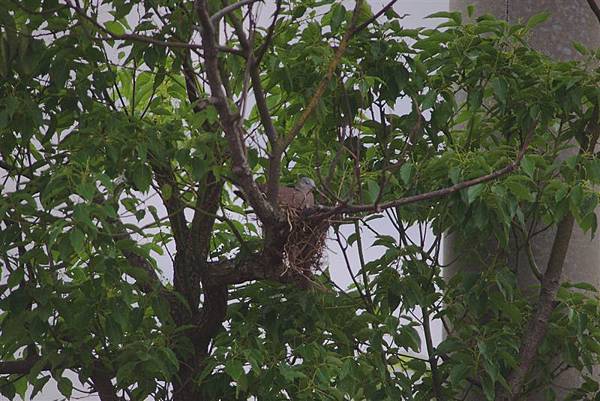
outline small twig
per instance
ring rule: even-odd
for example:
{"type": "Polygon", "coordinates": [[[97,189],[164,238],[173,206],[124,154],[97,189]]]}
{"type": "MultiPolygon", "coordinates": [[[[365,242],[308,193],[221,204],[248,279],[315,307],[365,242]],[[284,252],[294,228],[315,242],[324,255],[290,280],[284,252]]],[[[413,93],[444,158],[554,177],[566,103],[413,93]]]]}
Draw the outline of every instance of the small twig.
{"type": "Polygon", "coordinates": [[[392,0],[387,4],[378,12],[375,14],[368,20],[364,22],[355,28],[355,33],[361,31],[390,9],[398,0],[392,0]]]}
{"type": "Polygon", "coordinates": [[[219,22],[219,20],[231,12],[235,10],[244,6],[245,5],[253,3],[257,1],[263,1],[261,0],[242,0],[238,2],[227,6],[226,6],[211,16],[210,19],[212,24],[215,25],[219,22]]]}
{"type": "Polygon", "coordinates": [[[350,40],[357,31],[356,26],[360,10],[364,0],[357,0],[353,13],[352,19],[349,26],[341,40],[334,54],[333,58],[329,64],[325,75],[318,85],[308,104],[298,120],[285,138],[283,144],[283,148],[286,148],[293,140],[303,127],[308,119],[316,108],[326,88],[342,58],[349,44],[350,40]]]}
{"type": "Polygon", "coordinates": [[[512,172],[517,169],[529,145],[534,130],[537,124],[533,124],[529,134],[516,159],[508,165],[489,174],[461,182],[454,185],[430,192],[410,196],[382,203],[378,205],[370,204],[348,205],[343,205],[328,207],[323,206],[316,208],[316,212],[310,218],[324,218],[333,215],[345,213],[355,213],[377,211],[424,201],[449,195],[472,186],[493,180],[512,172]]]}
{"type": "MultiPolygon", "coordinates": [[[[508,389],[501,388],[497,400],[502,401],[515,401],[520,398],[525,386],[525,380],[534,363],[540,345],[546,334],[551,314],[554,309],[554,304],[560,285],[564,265],[575,221],[573,214],[569,210],[558,225],[551,251],[547,267],[542,279],[540,293],[534,310],[529,320],[520,345],[518,362],[508,377],[508,389]]],[[[579,155],[593,151],[600,135],[600,127],[598,123],[599,111],[600,106],[596,104],[593,111],[592,118],[585,130],[591,135],[589,141],[579,149],[579,155]]]]}

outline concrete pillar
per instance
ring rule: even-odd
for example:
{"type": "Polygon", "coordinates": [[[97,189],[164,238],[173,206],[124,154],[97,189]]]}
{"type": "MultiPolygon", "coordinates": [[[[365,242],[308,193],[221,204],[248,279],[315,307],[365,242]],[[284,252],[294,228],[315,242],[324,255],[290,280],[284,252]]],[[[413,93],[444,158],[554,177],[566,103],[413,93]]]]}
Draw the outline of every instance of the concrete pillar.
{"type": "MultiPolygon", "coordinates": [[[[530,44],[535,48],[558,60],[567,60],[577,58],[578,54],[572,46],[572,42],[579,42],[591,48],[600,48],[600,25],[585,0],[450,0],[450,10],[465,11],[467,4],[474,4],[477,15],[489,13],[513,23],[526,20],[533,15],[545,11],[552,13],[550,20],[536,28],[530,38],[530,44]]],[[[586,282],[600,288],[600,234],[593,240],[576,226],[574,230],[565,264],[564,280],[572,282],[586,282]]],[[[471,271],[478,268],[482,264],[470,262],[468,257],[463,258],[454,237],[449,235],[444,242],[444,259],[446,264],[454,261],[445,272],[447,276],[452,276],[456,271],[466,269],[471,271]]],[[[535,237],[532,247],[538,266],[542,269],[546,267],[555,233],[555,230],[547,230],[535,237]]],[[[518,270],[519,285],[524,291],[538,284],[530,270],[526,256],[521,254],[509,262],[518,270]]],[[[555,382],[558,399],[563,400],[569,388],[579,387],[580,378],[577,372],[566,371],[555,382]]],[[[543,394],[531,396],[528,401],[541,401],[545,399],[543,394]]],[[[495,244],[482,244],[482,248],[495,249],[495,244]]]]}

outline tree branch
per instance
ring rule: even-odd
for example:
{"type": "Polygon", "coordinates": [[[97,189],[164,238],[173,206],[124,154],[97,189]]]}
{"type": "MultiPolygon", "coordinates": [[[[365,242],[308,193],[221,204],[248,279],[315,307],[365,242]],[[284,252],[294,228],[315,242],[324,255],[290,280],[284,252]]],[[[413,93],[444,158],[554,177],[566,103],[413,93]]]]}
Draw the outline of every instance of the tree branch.
{"type": "Polygon", "coordinates": [[[203,28],[201,33],[205,59],[205,66],[207,78],[214,101],[214,105],[218,112],[225,135],[228,142],[232,161],[232,172],[236,176],[241,188],[248,197],[248,201],[255,211],[258,217],[267,225],[277,223],[279,219],[275,211],[265,199],[253,178],[252,172],[248,163],[242,135],[236,121],[241,117],[236,113],[232,113],[229,107],[227,97],[224,92],[218,62],[218,53],[215,30],[208,13],[206,0],[195,0],[195,8],[203,28]]]}
{"type": "Polygon", "coordinates": [[[161,189],[166,185],[171,186],[171,196],[166,200],[159,191],[164,205],[167,210],[177,249],[180,251],[186,246],[189,232],[185,215],[185,207],[181,200],[177,182],[170,165],[168,161],[159,161],[152,155],[151,167],[154,172],[156,180],[161,189]]]}
{"type": "MultiPolygon", "coordinates": [[[[36,363],[40,360],[40,356],[35,356],[13,361],[0,361],[0,374],[28,374],[32,369],[36,363]]],[[[51,370],[51,365],[47,364],[40,370],[51,370]]]]}
{"type": "MultiPolygon", "coordinates": [[[[560,282],[575,220],[573,215],[569,210],[559,224],[554,239],[547,267],[542,279],[540,293],[534,312],[530,318],[520,346],[518,363],[508,377],[508,383],[510,391],[502,387],[498,401],[515,401],[519,399],[523,390],[526,378],[534,363],[540,345],[545,335],[554,306],[554,302],[560,286],[560,282]]],[[[600,105],[595,105],[592,114],[592,119],[587,127],[590,137],[588,143],[581,147],[579,153],[592,152],[595,148],[600,135],[600,126],[598,122],[600,105]]]]}
{"type": "Polygon", "coordinates": [[[550,316],[554,308],[553,303],[560,286],[560,281],[574,223],[574,216],[569,212],[559,224],[552,247],[547,269],[543,277],[540,295],[534,312],[528,323],[521,345],[519,353],[519,363],[508,378],[508,384],[512,394],[504,393],[498,401],[516,401],[522,392],[526,377],[531,368],[537,354],[538,349],[545,335],[550,316]]]}
{"type": "Polygon", "coordinates": [[[111,376],[107,374],[101,366],[100,362],[96,361],[93,366],[92,371],[90,376],[95,390],[98,394],[101,401],[119,401],[120,397],[117,396],[116,389],[111,380],[111,376]]]}
{"type": "Polygon", "coordinates": [[[355,6],[350,24],[340,42],[338,47],[335,52],[333,59],[329,63],[326,74],[319,83],[315,92],[298,120],[287,135],[283,143],[283,147],[282,152],[290,144],[300,131],[310,116],[316,108],[326,88],[342,58],[352,37],[356,32],[356,25],[361,7],[364,0],[357,0],[355,6]]]}
{"type": "Polygon", "coordinates": [[[215,25],[218,23],[221,18],[235,10],[244,6],[245,5],[260,1],[262,2],[264,0],[242,0],[238,2],[227,6],[226,6],[211,16],[210,19],[212,24],[215,25]]]}
{"type": "Polygon", "coordinates": [[[267,185],[267,198],[272,207],[276,208],[278,196],[282,149],[267,103],[261,80],[260,73],[255,55],[250,42],[244,32],[243,25],[233,14],[228,17],[231,19],[234,29],[242,47],[246,53],[247,63],[257,108],[260,120],[271,145],[271,155],[269,159],[269,163],[267,185]]]}
{"type": "Polygon", "coordinates": [[[461,182],[445,188],[425,193],[410,196],[378,204],[341,205],[332,207],[322,206],[315,207],[310,214],[310,218],[324,218],[338,214],[356,213],[378,211],[428,200],[449,195],[472,186],[490,181],[512,172],[517,169],[523,157],[528,146],[528,140],[519,153],[516,159],[508,165],[489,174],[461,182]]]}
{"type": "Polygon", "coordinates": [[[353,33],[356,33],[364,29],[372,23],[378,18],[386,12],[393,7],[393,5],[399,0],[392,0],[387,4],[379,11],[366,21],[361,24],[355,28],[355,32],[353,33]]]}
{"type": "Polygon", "coordinates": [[[272,41],[275,28],[277,20],[277,18],[281,12],[282,0],[276,0],[276,7],[273,16],[272,22],[267,30],[267,33],[265,37],[264,42],[258,50],[256,54],[256,62],[259,64],[266,53],[272,41]]]}
{"type": "Polygon", "coordinates": [[[587,0],[587,2],[597,19],[598,21],[599,23],[600,21],[600,8],[595,1],[596,0],[587,0]]]}

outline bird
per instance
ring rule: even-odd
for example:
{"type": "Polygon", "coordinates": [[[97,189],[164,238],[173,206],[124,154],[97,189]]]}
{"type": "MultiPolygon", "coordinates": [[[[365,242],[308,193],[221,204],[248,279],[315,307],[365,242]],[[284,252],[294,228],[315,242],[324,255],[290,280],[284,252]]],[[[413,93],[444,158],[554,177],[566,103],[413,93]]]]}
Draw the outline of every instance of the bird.
{"type": "MultiPolygon", "coordinates": [[[[314,206],[314,196],[312,192],[316,187],[315,181],[308,177],[301,177],[293,187],[284,186],[279,188],[278,195],[278,205],[281,207],[291,209],[302,209],[314,206]]],[[[258,184],[259,188],[266,197],[267,188],[265,184],[258,184]]],[[[246,200],[244,194],[239,191],[235,191],[236,194],[244,200],[246,200]]]]}

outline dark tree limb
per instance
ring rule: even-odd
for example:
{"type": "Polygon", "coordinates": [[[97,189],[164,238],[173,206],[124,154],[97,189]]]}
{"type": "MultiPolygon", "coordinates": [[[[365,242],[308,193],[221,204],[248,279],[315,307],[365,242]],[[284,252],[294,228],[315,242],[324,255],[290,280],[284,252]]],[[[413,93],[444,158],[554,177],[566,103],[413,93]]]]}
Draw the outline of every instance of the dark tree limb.
{"type": "Polygon", "coordinates": [[[219,116],[227,140],[229,144],[230,155],[233,163],[232,171],[258,217],[266,224],[277,224],[279,219],[273,208],[264,198],[253,177],[247,158],[242,133],[235,122],[242,117],[231,111],[223,87],[218,60],[217,34],[211,21],[206,0],[196,0],[194,5],[203,29],[201,31],[203,50],[204,48],[206,74],[214,104],[219,116]]]}
{"type": "Polygon", "coordinates": [[[183,249],[186,245],[189,232],[188,231],[184,205],[181,201],[179,189],[175,176],[168,161],[160,161],[153,157],[151,164],[157,183],[161,188],[167,184],[172,188],[171,195],[168,199],[162,198],[162,194],[160,194],[164,205],[167,211],[174,237],[176,246],[178,250],[183,249]]]}
{"type": "Polygon", "coordinates": [[[109,374],[103,369],[98,361],[96,361],[93,366],[92,371],[90,376],[93,384],[94,389],[98,394],[101,401],[119,401],[121,397],[118,397],[116,389],[111,380],[114,375],[109,374]]]}
{"type": "Polygon", "coordinates": [[[520,347],[518,364],[508,378],[508,383],[512,394],[504,393],[497,399],[500,401],[516,401],[521,395],[525,382],[526,377],[532,367],[540,345],[545,335],[551,314],[554,308],[553,304],[560,286],[560,281],[574,223],[574,216],[569,212],[559,224],[552,247],[547,269],[543,276],[540,295],[534,312],[528,324],[520,347]]]}
{"type": "Polygon", "coordinates": [[[597,19],[598,21],[599,23],[600,21],[600,8],[595,1],[596,0],[587,0],[587,2],[597,19]]]}
{"type": "MultiPolygon", "coordinates": [[[[11,361],[0,361],[0,375],[5,374],[28,374],[33,368],[36,363],[40,360],[39,356],[11,361]]],[[[40,369],[44,371],[51,369],[51,365],[47,365],[40,369]]]]}
{"type": "Polygon", "coordinates": [[[209,252],[209,245],[216,214],[219,206],[223,187],[223,182],[218,180],[212,173],[208,173],[204,181],[202,190],[199,194],[196,202],[194,215],[191,226],[191,237],[192,245],[196,253],[199,260],[207,260],[209,252]]]}
{"type": "Polygon", "coordinates": [[[527,148],[536,125],[533,126],[525,143],[519,152],[515,160],[506,166],[489,174],[478,177],[458,183],[448,187],[433,191],[416,195],[409,196],[377,204],[342,205],[334,206],[319,206],[312,209],[311,218],[325,218],[333,215],[342,214],[367,212],[378,211],[433,199],[440,197],[446,196],[475,185],[491,181],[514,171],[518,168],[527,148]]]}
{"type": "MultiPolygon", "coordinates": [[[[575,221],[573,214],[569,211],[559,223],[552,246],[551,252],[547,267],[542,278],[540,294],[533,313],[528,322],[526,331],[524,332],[519,351],[519,358],[516,366],[510,374],[507,381],[509,385],[510,392],[502,388],[498,398],[499,401],[516,401],[521,397],[527,376],[533,366],[539,347],[543,340],[547,330],[551,314],[554,308],[554,302],[560,286],[563,269],[575,221]]],[[[585,130],[589,133],[589,139],[581,147],[579,153],[581,155],[587,152],[593,152],[600,136],[599,113],[600,106],[595,104],[592,114],[592,118],[585,130]]]]}

